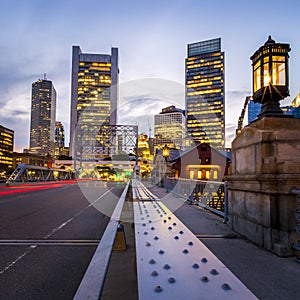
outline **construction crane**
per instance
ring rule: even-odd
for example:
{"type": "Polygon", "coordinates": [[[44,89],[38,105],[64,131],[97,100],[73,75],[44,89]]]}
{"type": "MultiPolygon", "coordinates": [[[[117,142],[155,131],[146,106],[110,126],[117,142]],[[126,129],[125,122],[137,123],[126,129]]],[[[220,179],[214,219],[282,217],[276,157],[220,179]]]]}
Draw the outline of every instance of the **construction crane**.
{"type": "Polygon", "coordinates": [[[238,120],[238,126],[236,130],[236,135],[240,133],[243,127],[243,123],[246,109],[248,105],[248,104],[252,97],[251,96],[247,96],[245,100],[243,108],[241,112],[241,115],[238,120]]]}

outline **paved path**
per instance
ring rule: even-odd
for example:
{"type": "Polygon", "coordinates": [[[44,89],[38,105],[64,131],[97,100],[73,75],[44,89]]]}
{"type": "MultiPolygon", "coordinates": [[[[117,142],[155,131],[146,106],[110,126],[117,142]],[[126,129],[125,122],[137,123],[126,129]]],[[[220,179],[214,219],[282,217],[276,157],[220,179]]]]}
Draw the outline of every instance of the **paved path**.
{"type": "Polygon", "coordinates": [[[181,199],[176,198],[170,193],[166,193],[166,189],[155,186],[149,189],[163,201],[169,202],[173,199],[177,204],[182,200],[182,205],[177,208],[174,213],[194,234],[202,236],[201,240],[230,270],[260,299],[300,299],[300,264],[295,261],[295,257],[285,258],[281,258],[272,253],[261,248],[245,240],[238,236],[232,238],[235,234],[230,228],[229,224],[223,224],[223,219],[201,208],[188,204],[181,199]]]}

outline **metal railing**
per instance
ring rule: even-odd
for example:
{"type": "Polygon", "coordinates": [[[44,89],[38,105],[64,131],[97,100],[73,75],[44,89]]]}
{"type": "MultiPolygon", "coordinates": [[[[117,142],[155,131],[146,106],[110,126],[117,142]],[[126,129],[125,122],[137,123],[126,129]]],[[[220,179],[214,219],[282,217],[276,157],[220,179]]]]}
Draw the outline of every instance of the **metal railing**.
{"type": "Polygon", "coordinates": [[[175,195],[183,198],[191,204],[198,205],[219,215],[224,218],[224,223],[228,222],[228,199],[227,186],[226,182],[208,181],[188,179],[167,177],[164,181],[164,186],[167,190],[175,195]]]}
{"type": "Polygon", "coordinates": [[[75,295],[73,299],[76,300],[95,299],[99,299],[101,295],[103,288],[112,252],[115,239],[120,221],[122,211],[123,207],[129,187],[129,183],[128,182],[116,206],[104,233],[99,244],[91,261],[85,274],[75,295]]]}
{"type": "Polygon", "coordinates": [[[56,169],[38,166],[29,165],[25,164],[19,164],[17,167],[7,180],[5,184],[10,184],[20,182],[37,182],[57,180],[65,180],[74,178],[74,172],[68,170],[60,169],[56,169]]]}

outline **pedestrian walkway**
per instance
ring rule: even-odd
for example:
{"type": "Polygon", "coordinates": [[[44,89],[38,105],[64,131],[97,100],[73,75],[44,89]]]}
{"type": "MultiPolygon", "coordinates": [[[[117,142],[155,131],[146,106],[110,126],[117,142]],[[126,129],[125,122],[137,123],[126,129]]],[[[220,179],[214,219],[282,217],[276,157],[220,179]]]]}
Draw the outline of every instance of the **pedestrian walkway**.
{"type": "Polygon", "coordinates": [[[165,188],[154,186],[148,187],[152,193],[158,196],[162,202],[168,206],[173,212],[195,235],[199,236],[200,240],[252,291],[259,299],[300,299],[300,264],[296,262],[295,257],[282,258],[245,240],[234,233],[230,228],[229,224],[224,224],[222,218],[204,209],[197,206],[190,205],[181,198],[177,198],[171,193],[167,193],[165,188]]]}

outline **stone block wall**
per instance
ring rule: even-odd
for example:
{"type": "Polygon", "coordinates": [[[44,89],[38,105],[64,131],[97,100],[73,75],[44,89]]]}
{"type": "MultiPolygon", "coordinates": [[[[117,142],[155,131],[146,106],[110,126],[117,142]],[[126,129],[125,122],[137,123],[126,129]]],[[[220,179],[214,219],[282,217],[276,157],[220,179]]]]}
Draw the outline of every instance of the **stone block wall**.
{"type": "Polygon", "coordinates": [[[256,121],[245,127],[232,143],[232,174],[227,176],[229,204],[229,216],[232,229],[259,245],[273,251],[281,256],[293,255],[293,245],[299,238],[295,231],[295,220],[296,196],[290,192],[294,188],[300,188],[300,119],[286,118],[282,117],[276,118],[265,117],[256,121]]]}

